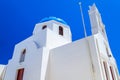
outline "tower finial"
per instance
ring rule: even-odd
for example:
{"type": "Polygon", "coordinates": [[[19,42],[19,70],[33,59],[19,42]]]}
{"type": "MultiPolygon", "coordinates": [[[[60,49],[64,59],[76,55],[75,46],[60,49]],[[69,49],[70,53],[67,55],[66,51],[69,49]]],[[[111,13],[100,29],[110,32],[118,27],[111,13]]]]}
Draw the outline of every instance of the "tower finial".
{"type": "Polygon", "coordinates": [[[81,15],[82,19],[83,26],[84,30],[84,34],[86,38],[87,37],[86,26],[85,25],[83,13],[82,8],[82,4],[83,3],[79,2],[81,15]]]}

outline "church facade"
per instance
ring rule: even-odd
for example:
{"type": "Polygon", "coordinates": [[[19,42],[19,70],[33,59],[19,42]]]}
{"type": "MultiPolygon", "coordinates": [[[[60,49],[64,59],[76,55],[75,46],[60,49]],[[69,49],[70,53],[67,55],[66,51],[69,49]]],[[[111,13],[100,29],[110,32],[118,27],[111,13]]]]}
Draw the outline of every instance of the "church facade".
{"type": "Polygon", "coordinates": [[[119,74],[115,59],[112,54],[108,41],[106,33],[105,27],[102,21],[101,16],[95,4],[89,7],[89,14],[91,25],[92,35],[76,41],[72,42],[72,36],[69,25],[65,24],[67,23],[61,19],[54,17],[50,17],[42,19],[40,23],[36,24],[35,29],[34,27],[33,35],[19,43],[15,45],[14,53],[12,58],[13,59],[9,60],[8,65],[5,66],[1,65],[0,68],[0,80],[120,80],[119,74]]]}

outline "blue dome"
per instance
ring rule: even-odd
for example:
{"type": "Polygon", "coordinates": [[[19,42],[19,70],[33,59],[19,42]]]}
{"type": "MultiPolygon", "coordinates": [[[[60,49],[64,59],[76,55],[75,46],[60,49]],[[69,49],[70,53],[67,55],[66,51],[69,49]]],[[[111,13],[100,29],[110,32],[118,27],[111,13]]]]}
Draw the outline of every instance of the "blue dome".
{"type": "Polygon", "coordinates": [[[44,22],[52,20],[55,20],[56,21],[67,25],[67,23],[63,20],[59,18],[53,17],[45,17],[47,18],[43,18],[40,22],[44,22]]]}

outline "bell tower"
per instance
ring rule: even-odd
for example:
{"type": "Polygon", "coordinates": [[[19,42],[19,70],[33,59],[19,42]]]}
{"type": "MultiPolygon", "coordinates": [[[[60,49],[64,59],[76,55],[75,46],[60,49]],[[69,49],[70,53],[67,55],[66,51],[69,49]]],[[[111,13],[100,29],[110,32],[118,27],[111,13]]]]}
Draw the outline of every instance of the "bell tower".
{"type": "Polygon", "coordinates": [[[94,34],[101,33],[106,40],[107,40],[106,29],[105,31],[105,26],[102,21],[101,15],[98,10],[95,4],[92,5],[94,6],[89,6],[89,12],[88,10],[89,13],[90,21],[92,29],[92,34],[94,34]]]}
{"type": "Polygon", "coordinates": [[[41,23],[36,24],[36,25],[33,32],[34,38],[35,43],[40,46],[43,47],[45,46],[49,48],[50,49],[63,45],[64,45],[71,42],[72,41],[71,36],[72,36],[71,33],[70,29],[66,22],[63,20],[59,18],[53,17],[45,17],[47,18],[43,18],[40,22],[41,23]]]}

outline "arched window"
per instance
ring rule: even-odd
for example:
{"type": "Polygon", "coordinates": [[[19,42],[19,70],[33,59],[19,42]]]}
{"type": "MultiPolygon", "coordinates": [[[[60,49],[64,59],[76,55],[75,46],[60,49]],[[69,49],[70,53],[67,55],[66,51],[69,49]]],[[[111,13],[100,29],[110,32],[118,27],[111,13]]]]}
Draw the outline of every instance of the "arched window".
{"type": "Polygon", "coordinates": [[[44,25],[42,28],[43,31],[46,27],[47,29],[47,25],[44,25]]]}
{"type": "Polygon", "coordinates": [[[26,48],[25,50],[24,48],[21,54],[20,61],[18,62],[24,62],[26,52],[26,48]]]}
{"type": "Polygon", "coordinates": [[[59,35],[62,35],[63,37],[63,27],[61,26],[59,26],[59,35]]]}

